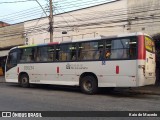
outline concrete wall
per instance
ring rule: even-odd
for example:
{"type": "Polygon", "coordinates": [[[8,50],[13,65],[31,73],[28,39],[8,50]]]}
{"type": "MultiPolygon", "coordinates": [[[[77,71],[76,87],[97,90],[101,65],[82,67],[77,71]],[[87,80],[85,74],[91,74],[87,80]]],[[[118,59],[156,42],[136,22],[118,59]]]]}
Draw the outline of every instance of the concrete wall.
{"type": "MultiPolygon", "coordinates": [[[[74,39],[81,39],[92,38],[103,35],[113,35],[121,33],[125,33],[128,32],[127,27],[125,27],[127,23],[126,18],[127,20],[127,0],[119,0],[119,1],[108,3],[101,5],[88,8],[70,12],[62,14],[56,15],[54,17],[54,41],[64,41],[74,39]],[[63,30],[67,32],[67,34],[62,34],[63,30]],[[122,12],[120,11],[125,10],[122,12]]],[[[26,21],[24,25],[26,34],[26,38],[29,40],[28,43],[31,44],[47,43],[50,42],[49,35],[49,31],[48,33],[49,27],[48,22],[48,18],[44,18],[42,19],[38,19],[30,21],[26,21]]]]}
{"type": "MultiPolygon", "coordinates": [[[[147,33],[151,35],[155,34],[160,31],[160,23],[159,19],[160,9],[160,0],[120,0],[118,1],[104,4],[88,8],[70,12],[68,12],[54,16],[54,41],[63,41],[75,39],[83,39],[97,37],[102,35],[106,36],[107,35],[113,35],[122,33],[133,32],[137,32],[141,31],[147,33]],[[67,32],[67,34],[62,34],[63,30],[67,32]]],[[[42,18],[40,19],[30,20],[23,23],[0,28],[0,48],[21,44],[25,44],[24,37],[28,44],[33,44],[46,43],[50,42],[49,35],[49,22],[48,18],[42,18]]],[[[57,12],[59,11],[54,11],[57,12]]]]}
{"type": "Polygon", "coordinates": [[[13,25],[0,28],[0,48],[4,48],[6,47],[20,45],[24,44],[25,40],[23,36],[24,26],[24,25],[22,22],[21,24],[17,24],[13,25]]]}
{"type": "Polygon", "coordinates": [[[129,31],[133,32],[142,31],[148,34],[153,35],[159,32],[160,32],[160,20],[159,22],[160,16],[159,17],[160,13],[160,0],[128,0],[127,4],[128,8],[128,19],[130,19],[130,24],[131,22],[130,28],[131,30],[129,31]]]}

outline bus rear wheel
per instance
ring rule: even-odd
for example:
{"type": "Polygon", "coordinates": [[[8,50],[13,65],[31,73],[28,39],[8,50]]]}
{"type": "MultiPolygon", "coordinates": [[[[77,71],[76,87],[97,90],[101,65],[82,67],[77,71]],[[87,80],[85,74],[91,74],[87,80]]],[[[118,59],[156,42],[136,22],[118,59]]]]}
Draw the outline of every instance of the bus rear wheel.
{"type": "Polygon", "coordinates": [[[88,94],[94,94],[98,92],[98,87],[97,80],[92,76],[86,76],[82,78],[80,83],[80,87],[82,92],[88,94]]]}
{"type": "Polygon", "coordinates": [[[29,80],[29,78],[27,74],[22,74],[20,77],[20,83],[21,87],[27,88],[30,87],[29,80]]]}

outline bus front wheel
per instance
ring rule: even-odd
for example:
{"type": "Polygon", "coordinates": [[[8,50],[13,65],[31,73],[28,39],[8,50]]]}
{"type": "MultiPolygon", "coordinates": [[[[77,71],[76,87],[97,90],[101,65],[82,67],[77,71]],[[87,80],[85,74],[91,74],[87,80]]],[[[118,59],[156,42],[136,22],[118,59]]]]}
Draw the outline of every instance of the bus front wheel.
{"type": "Polygon", "coordinates": [[[80,83],[80,87],[82,92],[88,94],[93,94],[97,93],[98,89],[98,87],[97,80],[92,76],[86,76],[82,78],[80,83]]]}
{"type": "Polygon", "coordinates": [[[30,86],[29,82],[29,78],[27,74],[22,74],[20,77],[20,83],[21,87],[28,88],[30,86]]]}

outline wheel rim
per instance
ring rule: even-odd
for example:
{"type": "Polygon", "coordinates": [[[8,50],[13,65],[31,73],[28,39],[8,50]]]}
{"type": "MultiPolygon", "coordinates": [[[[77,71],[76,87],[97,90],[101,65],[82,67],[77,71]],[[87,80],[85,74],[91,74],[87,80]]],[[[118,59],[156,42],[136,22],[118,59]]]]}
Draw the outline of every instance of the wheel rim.
{"type": "Polygon", "coordinates": [[[22,80],[22,84],[24,84],[28,82],[28,79],[25,77],[23,77],[22,80]]]}
{"type": "Polygon", "coordinates": [[[92,90],[92,86],[91,82],[87,81],[85,81],[83,85],[84,89],[87,91],[91,91],[92,90]]]}

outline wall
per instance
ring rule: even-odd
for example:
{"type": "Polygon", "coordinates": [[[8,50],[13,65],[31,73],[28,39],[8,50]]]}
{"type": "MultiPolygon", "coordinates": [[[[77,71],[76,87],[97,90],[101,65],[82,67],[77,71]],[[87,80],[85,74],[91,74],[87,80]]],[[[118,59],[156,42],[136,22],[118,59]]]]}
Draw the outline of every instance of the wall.
{"type": "MultiPolygon", "coordinates": [[[[119,1],[103,4],[101,5],[88,8],[70,12],[57,15],[54,16],[54,41],[63,41],[75,39],[81,39],[92,38],[97,37],[102,35],[106,36],[107,35],[113,35],[121,33],[125,33],[128,32],[127,27],[125,27],[127,23],[126,18],[127,20],[127,0],[119,0],[119,1]],[[63,30],[67,32],[67,34],[62,34],[63,30]],[[126,10],[122,12],[121,13],[122,10],[126,10]]],[[[25,29],[26,37],[29,41],[28,40],[28,44],[33,44],[46,43],[50,42],[49,35],[49,31],[48,33],[49,27],[48,22],[48,18],[42,18],[44,19],[39,19],[28,21],[26,21],[24,25],[25,29]]]]}
{"type": "Polygon", "coordinates": [[[13,25],[0,28],[0,48],[4,48],[6,47],[20,45],[24,44],[25,40],[23,36],[24,26],[24,24],[22,23],[18,24],[13,25]]]}
{"type": "Polygon", "coordinates": [[[160,16],[159,17],[160,11],[160,0],[128,0],[127,4],[128,8],[128,19],[130,19],[130,24],[131,22],[130,28],[132,33],[133,32],[142,31],[150,35],[153,35],[159,32],[160,32],[160,20],[159,22],[160,16]]]}

